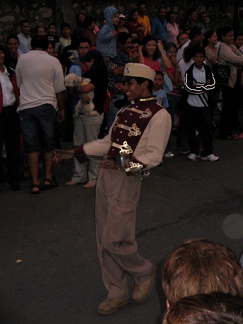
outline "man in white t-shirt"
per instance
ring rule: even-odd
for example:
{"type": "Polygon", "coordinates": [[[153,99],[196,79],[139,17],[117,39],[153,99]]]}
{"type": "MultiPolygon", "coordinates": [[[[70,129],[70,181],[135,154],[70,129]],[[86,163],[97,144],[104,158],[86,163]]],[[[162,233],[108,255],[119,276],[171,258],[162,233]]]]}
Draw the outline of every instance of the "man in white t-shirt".
{"type": "Polygon", "coordinates": [[[29,21],[25,20],[22,20],[20,24],[21,32],[17,35],[19,40],[19,46],[18,50],[19,54],[24,54],[30,51],[31,49],[31,45],[30,29],[30,25],[29,21]]]}
{"type": "Polygon", "coordinates": [[[64,117],[65,92],[64,79],[62,68],[60,63],[56,58],[49,55],[46,51],[49,42],[45,36],[33,36],[31,43],[32,50],[26,54],[20,57],[16,69],[17,82],[20,89],[20,104],[17,110],[19,112],[24,138],[25,150],[28,155],[28,161],[32,178],[32,187],[31,192],[35,194],[40,192],[40,181],[38,175],[39,154],[43,152],[45,155],[45,173],[44,188],[49,189],[58,186],[52,174],[52,157],[55,146],[55,132],[56,114],[58,114],[58,120],[62,121],[64,117]]]}

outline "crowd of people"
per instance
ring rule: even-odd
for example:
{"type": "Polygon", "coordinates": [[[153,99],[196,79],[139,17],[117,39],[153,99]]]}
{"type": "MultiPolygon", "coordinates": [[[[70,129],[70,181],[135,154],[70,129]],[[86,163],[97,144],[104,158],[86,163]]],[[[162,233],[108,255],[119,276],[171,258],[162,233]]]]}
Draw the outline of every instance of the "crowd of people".
{"type": "MultiPolygon", "coordinates": [[[[34,36],[30,37],[30,23],[26,20],[21,21],[21,34],[8,36],[5,46],[0,45],[0,151],[0,177],[4,179],[2,150],[5,144],[7,158],[8,182],[14,192],[20,190],[20,166],[27,164],[31,174],[31,194],[39,194],[41,190],[54,188],[59,185],[53,173],[53,164],[65,159],[74,158],[73,176],[66,186],[82,184],[87,189],[96,187],[96,232],[98,257],[101,264],[102,277],[108,296],[98,307],[98,314],[109,315],[130,302],[128,276],[134,279],[132,298],[135,303],[142,303],[150,294],[156,274],[156,267],[138,253],[135,235],[136,212],[141,186],[141,175],[148,174],[148,170],[160,164],[164,158],[173,157],[171,138],[172,130],[177,132],[177,151],[186,155],[189,161],[201,160],[215,162],[220,158],[213,153],[213,117],[220,95],[223,102],[219,127],[219,137],[224,140],[237,140],[243,138],[238,117],[241,102],[243,54],[243,35],[235,35],[232,27],[226,26],[215,31],[206,12],[198,14],[196,8],[188,8],[185,20],[179,25],[176,21],[176,14],[160,4],[156,17],[150,20],[147,14],[147,4],[142,0],[131,13],[129,20],[112,5],[104,9],[105,23],[98,29],[96,17],[85,17],[84,13],[77,15],[77,28],[72,32],[70,25],[64,21],[60,27],[62,36],[58,38],[56,23],[50,23],[47,31],[41,26],[36,27],[34,36]],[[64,140],[73,142],[74,148],[69,150],[61,150],[60,140],[56,130],[58,123],[66,120],[64,140]],[[39,162],[44,161],[45,174],[42,181],[39,175],[39,162]]],[[[192,312],[197,320],[190,323],[203,323],[202,318],[209,318],[206,323],[219,323],[215,320],[223,316],[225,324],[233,317],[235,323],[242,323],[243,271],[234,253],[222,245],[204,240],[191,240],[173,253],[165,263],[163,271],[163,287],[167,297],[167,312],[162,323],[189,323],[192,312]]]]}
{"type": "MultiPolygon", "coordinates": [[[[11,80],[20,58],[34,48],[31,43],[33,37],[45,37],[48,41],[46,52],[60,62],[64,76],[71,74],[91,79],[91,84],[80,87],[73,85],[66,87],[64,108],[65,116],[65,127],[61,140],[72,142],[76,145],[95,140],[104,136],[108,133],[118,111],[127,101],[122,80],[125,64],[130,62],[144,64],[156,71],[156,80],[153,93],[157,98],[157,102],[169,111],[172,122],[172,133],[176,135],[176,148],[172,147],[171,136],[164,154],[165,158],[175,157],[174,150],[186,155],[188,159],[194,161],[199,158],[214,162],[220,158],[213,153],[213,133],[215,129],[214,116],[215,110],[220,111],[220,117],[218,134],[220,139],[235,140],[243,138],[242,127],[238,118],[242,103],[242,96],[243,36],[240,31],[234,34],[233,27],[227,26],[215,30],[207,12],[197,12],[196,8],[188,8],[184,19],[178,23],[176,13],[161,4],[152,20],[147,14],[147,3],[141,0],[128,16],[121,13],[114,7],[105,8],[103,25],[98,25],[96,17],[86,16],[84,12],[77,15],[77,28],[73,31],[68,23],[64,22],[60,26],[61,37],[57,33],[57,25],[51,22],[46,30],[43,26],[37,26],[31,38],[30,22],[26,20],[21,21],[19,35],[12,34],[8,36],[3,51],[2,71],[8,73],[11,80]],[[85,94],[92,86],[94,91],[93,112],[84,113],[81,106],[90,100],[85,94]],[[84,55],[91,50],[97,50],[101,55],[90,51],[89,62],[85,62],[84,55]],[[223,82],[217,74],[221,68],[226,77],[223,82]],[[95,55],[96,64],[88,64],[93,60],[95,55]]],[[[8,174],[8,181],[13,190],[20,190],[18,171],[29,167],[33,185],[39,185],[40,181],[32,175],[32,170],[26,148],[26,137],[19,121],[20,114],[14,114],[22,96],[21,91],[8,86],[11,96],[11,101],[5,98],[6,91],[2,91],[3,105],[0,121],[4,125],[1,129],[0,148],[2,153],[5,144],[7,158],[8,174]],[[8,125],[16,120],[16,136],[10,139],[8,125]]],[[[98,171],[97,164],[93,161],[81,166],[75,158],[74,173],[70,180],[65,184],[69,186],[82,183],[85,189],[95,187],[98,171]]],[[[57,183],[51,171],[45,176],[53,185],[57,183]]],[[[1,182],[4,177],[3,171],[4,161],[1,153],[0,164],[1,182]]],[[[60,148],[59,134],[55,134],[55,147],[60,148]]],[[[33,74],[39,73],[34,70],[33,74]]]]}

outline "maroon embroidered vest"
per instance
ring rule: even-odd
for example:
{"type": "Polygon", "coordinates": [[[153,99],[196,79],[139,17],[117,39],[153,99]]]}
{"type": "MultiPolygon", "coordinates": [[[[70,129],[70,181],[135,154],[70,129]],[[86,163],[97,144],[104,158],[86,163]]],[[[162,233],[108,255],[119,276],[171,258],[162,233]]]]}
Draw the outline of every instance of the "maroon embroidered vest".
{"type": "Polygon", "coordinates": [[[140,99],[139,103],[135,104],[131,104],[122,108],[117,115],[118,117],[113,127],[111,135],[111,146],[107,154],[112,157],[116,157],[121,153],[125,153],[131,156],[135,150],[138,144],[141,137],[152,117],[159,111],[164,108],[157,104],[155,96],[150,96],[152,97],[140,99]]]}

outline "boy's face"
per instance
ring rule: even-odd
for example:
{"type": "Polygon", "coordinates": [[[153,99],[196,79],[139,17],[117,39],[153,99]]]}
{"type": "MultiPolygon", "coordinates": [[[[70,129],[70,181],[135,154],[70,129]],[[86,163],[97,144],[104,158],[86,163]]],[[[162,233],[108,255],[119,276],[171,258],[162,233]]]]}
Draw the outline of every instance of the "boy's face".
{"type": "Polygon", "coordinates": [[[193,58],[195,65],[197,68],[201,68],[205,59],[205,56],[203,54],[199,53],[195,54],[193,58]]]}
{"type": "Polygon", "coordinates": [[[202,13],[201,16],[201,21],[205,23],[207,23],[208,18],[208,14],[206,13],[202,13]]]}
{"type": "Polygon", "coordinates": [[[132,43],[131,46],[131,51],[132,53],[137,52],[138,54],[139,44],[140,43],[132,43]]]}
{"type": "Polygon", "coordinates": [[[237,47],[240,48],[243,44],[243,36],[241,35],[239,35],[235,40],[235,42],[234,42],[237,47]]]}
{"type": "Polygon", "coordinates": [[[176,58],[177,53],[177,49],[173,47],[171,47],[171,49],[170,47],[166,53],[167,57],[171,60],[172,58],[176,58]]]}
{"type": "Polygon", "coordinates": [[[131,38],[132,39],[138,39],[138,37],[137,33],[132,33],[130,34],[131,38]]]}
{"type": "Polygon", "coordinates": [[[85,55],[88,50],[90,50],[90,46],[88,42],[80,42],[79,44],[78,51],[78,55],[82,57],[83,56],[85,55]]]}
{"type": "Polygon", "coordinates": [[[158,15],[160,19],[160,20],[164,21],[166,16],[167,11],[166,8],[161,8],[158,14],[158,15]]]}
{"type": "Polygon", "coordinates": [[[172,23],[174,23],[176,18],[175,14],[171,14],[169,17],[169,21],[172,23]]]}
{"type": "Polygon", "coordinates": [[[91,26],[87,26],[88,30],[93,31],[94,31],[96,25],[94,20],[90,25],[91,26]]]}
{"type": "Polygon", "coordinates": [[[222,39],[224,43],[225,42],[227,45],[231,45],[233,42],[234,37],[234,33],[235,32],[231,31],[229,32],[225,35],[222,35],[222,39]]]}
{"type": "Polygon", "coordinates": [[[117,26],[119,23],[119,13],[115,13],[113,16],[113,25],[117,26]]]}
{"type": "Polygon", "coordinates": [[[49,43],[47,50],[47,53],[50,55],[54,54],[53,53],[53,48],[52,44],[49,43]]]}
{"type": "Polygon", "coordinates": [[[121,47],[125,53],[129,53],[131,49],[131,38],[128,38],[125,43],[124,45],[123,43],[121,47]]]}
{"type": "Polygon", "coordinates": [[[133,20],[137,22],[138,18],[139,18],[139,14],[138,11],[135,11],[133,14],[132,19],[133,17],[133,20]]]}
{"type": "Polygon", "coordinates": [[[83,23],[85,18],[85,16],[82,12],[80,15],[79,13],[78,19],[80,23],[83,23]]]}
{"type": "Polygon", "coordinates": [[[56,27],[53,25],[52,24],[49,28],[49,32],[51,35],[55,35],[56,33],[56,27]]]}
{"type": "Polygon", "coordinates": [[[21,26],[21,30],[24,35],[29,35],[30,29],[30,24],[26,22],[27,23],[23,23],[21,26]]]}
{"type": "Polygon", "coordinates": [[[7,43],[6,46],[8,50],[8,51],[12,54],[18,53],[17,52],[19,45],[18,41],[14,38],[10,38],[7,43]]]}
{"type": "Polygon", "coordinates": [[[71,32],[71,29],[67,27],[64,27],[62,30],[62,32],[63,36],[67,36],[65,37],[70,36],[71,32]]]}
{"type": "Polygon", "coordinates": [[[179,46],[183,46],[189,39],[189,36],[185,33],[183,34],[181,34],[178,39],[178,42],[179,46]]]}
{"type": "Polygon", "coordinates": [[[143,86],[137,83],[138,82],[134,79],[133,78],[126,80],[124,86],[124,90],[126,94],[128,101],[133,101],[142,97],[143,91],[143,86]]]}
{"type": "Polygon", "coordinates": [[[45,36],[46,35],[46,31],[45,31],[44,27],[39,27],[38,30],[37,34],[41,36],[45,36]]]}
{"type": "Polygon", "coordinates": [[[195,22],[197,19],[197,12],[195,11],[189,16],[190,20],[195,22]]]}
{"type": "Polygon", "coordinates": [[[160,90],[161,89],[163,84],[164,84],[164,76],[160,74],[156,74],[154,82],[154,87],[152,87],[156,90],[160,90]]]}
{"type": "Polygon", "coordinates": [[[141,15],[143,15],[141,16],[146,15],[147,9],[146,5],[145,4],[141,4],[138,9],[139,9],[140,16],[141,15]]]}
{"type": "Polygon", "coordinates": [[[216,33],[212,33],[214,34],[209,38],[208,37],[208,42],[211,44],[216,45],[218,40],[217,34],[216,33]]]}

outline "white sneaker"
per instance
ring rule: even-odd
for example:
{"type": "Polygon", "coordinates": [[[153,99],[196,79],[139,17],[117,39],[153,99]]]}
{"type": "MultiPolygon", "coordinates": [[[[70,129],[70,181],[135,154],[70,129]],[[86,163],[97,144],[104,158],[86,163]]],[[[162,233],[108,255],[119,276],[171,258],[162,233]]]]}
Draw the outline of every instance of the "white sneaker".
{"type": "Polygon", "coordinates": [[[169,158],[174,157],[174,154],[170,151],[169,151],[163,155],[165,156],[163,157],[169,158]]]}
{"type": "Polygon", "coordinates": [[[209,161],[214,162],[219,160],[219,157],[214,155],[215,154],[210,154],[210,155],[203,157],[200,158],[205,161],[209,161]]]}
{"type": "Polygon", "coordinates": [[[190,153],[187,157],[187,159],[192,161],[196,161],[197,157],[198,159],[199,157],[200,156],[193,153],[190,153]]]}

